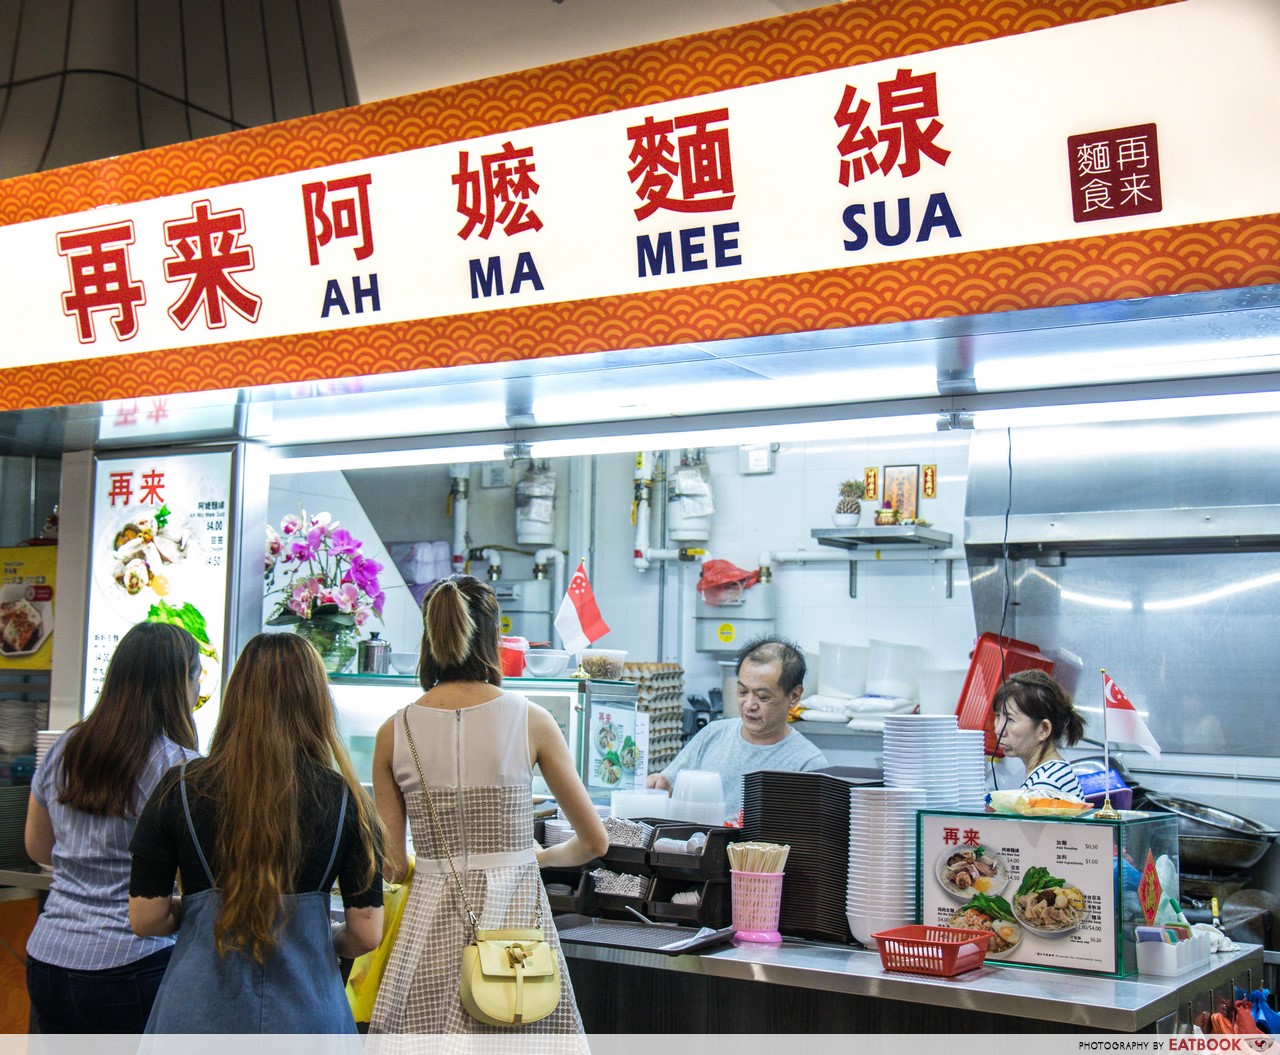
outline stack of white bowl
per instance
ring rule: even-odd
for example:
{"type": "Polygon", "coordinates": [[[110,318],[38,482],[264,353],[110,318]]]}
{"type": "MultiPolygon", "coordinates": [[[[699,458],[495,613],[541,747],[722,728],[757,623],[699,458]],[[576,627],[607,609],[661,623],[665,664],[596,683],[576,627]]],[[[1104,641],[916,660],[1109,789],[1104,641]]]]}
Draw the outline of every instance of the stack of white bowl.
{"type": "Polygon", "coordinates": [[[875,948],[873,933],[913,923],[916,917],[917,873],[917,811],[926,807],[927,793],[922,789],[855,787],[851,789],[849,855],[846,906],[846,917],[853,935],[864,947],[875,948]]]}
{"type": "Polygon", "coordinates": [[[708,825],[722,825],[727,817],[722,776],[718,772],[685,769],[676,774],[667,814],[670,818],[708,825]]]}
{"type": "Polygon", "coordinates": [[[955,809],[959,803],[959,754],[956,737],[957,721],[954,715],[886,715],[884,719],[883,766],[886,786],[923,789],[927,792],[927,809],[955,809]]]}
{"type": "Polygon", "coordinates": [[[986,782],[986,761],[983,730],[958,729],[956,737],[959,759],[959,808],[978,810],[985,808],[986,782]]]}

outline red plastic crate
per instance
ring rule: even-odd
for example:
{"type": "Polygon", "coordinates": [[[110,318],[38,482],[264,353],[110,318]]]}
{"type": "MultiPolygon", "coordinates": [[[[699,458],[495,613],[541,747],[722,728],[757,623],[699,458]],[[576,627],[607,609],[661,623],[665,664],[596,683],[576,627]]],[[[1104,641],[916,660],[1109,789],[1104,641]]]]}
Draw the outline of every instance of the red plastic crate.
{"type": "Polygon", "coordinates": [[[985,732],[984,748],[988,756],[1004,754],[998,750],[991,702],[996,689],[1012,674],[1033,669],[1052,672],[1053,660],[1041,653],[1036,645],[991,633],[984,633],[979,636],[956,710],[959,729],[981,729],[985,732]]]}
{"type": "Polygon", "coordinates": [[[921,925],[908,925],[873,934],[885,970],[948,977],[976,968],[983,963],[992,931],[921,925]]]}

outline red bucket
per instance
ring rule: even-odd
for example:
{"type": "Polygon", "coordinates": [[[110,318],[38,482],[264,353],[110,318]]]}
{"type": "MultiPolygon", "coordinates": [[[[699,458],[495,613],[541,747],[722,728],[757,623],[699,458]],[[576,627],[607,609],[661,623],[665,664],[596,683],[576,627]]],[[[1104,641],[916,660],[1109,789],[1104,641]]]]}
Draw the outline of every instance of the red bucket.
{"type": "Polygon", "coordinates": [[[502,636],[500,644],[500,660],[504,677],[519,677],[524,674],[526,654],[529,647],[528,640],[522,637],[502,636]]]}

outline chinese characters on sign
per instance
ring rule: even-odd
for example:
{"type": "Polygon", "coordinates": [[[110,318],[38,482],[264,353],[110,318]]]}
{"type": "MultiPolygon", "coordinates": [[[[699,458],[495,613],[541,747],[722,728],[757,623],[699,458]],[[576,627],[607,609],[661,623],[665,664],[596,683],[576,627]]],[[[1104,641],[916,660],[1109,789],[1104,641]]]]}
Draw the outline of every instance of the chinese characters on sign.
{"type": "Polygon", "coordinates": [[[358,244],[352,247],[355,259],[362,262],[373,254],[374,246],[368,191],[372,178],[370,173],[326,181],[305,183],[301,189],[306,217],[309,256],[311,267],[320,264],[319,250],[335,239],[358,239],[358,244]]]}
{"type": "Polygon", "coordinates": [[[637,220],[643,220],[660,209],[689,213],[721,211],[732,207],[735,199],[728,128],[729,110],[720,109],[683,115],[660,122],[647,115],[642,124],[628,128],[627,134],[632,143],[629,177],[643,203],[634,209],[637,220]]]}
{"type": "Polygon", "coordinates": [[[458,170],[451,179],[457,190],[457,212],[466,220],[458,236],[465,240],[478,231],[480,238],[488,240],[496,223],[508,235],[540,230],[543,223],[529,203],[540,187],[534,177],[535,165],[532,146],[518,149],[510,142],[505,142],[499,152],[481,155],[479,169],[470,168],[468,151],[460,151],[458,170]]]}
{"type": "Polygon", "coordinates": [[[132,281],[126,247],[134,242],[134,226],[130,220],[119,224],[61,233],[57,236],[57,252],[67,259],[72,288],[62,294],[63,312],[76,319],[78,340],[82,343],[93,343],[96,339],[93,312],[113,312],[111,322],[118,338],[123,341],[132,338],[137,331],[137,308],[147,301],[142,283],[132,281]]]}
{"type": "Polygon", "coordinates": [[[1156,124],[1150,123],[1067,137],[1073,216],[1076,223],[1159,212],[1163,210],[1156,124]]]}
{"type": "MultiPolygon", "coordinates": [[[[945,166],[952,152],[936,142],[945,125],[940,119],[936,73],[917,73],[909,69],[898,69],[894,77],[877,85],[878,125],[871,121],[871,101],[859,97],[858,88],[847,83],[833,120],[843,130],[836,147],[840,157],[838,182],[851,189],[875,173],[886,177],[896,168],[904,180],[922,172],[922,157],[940,167],[945,166]]],[[[895,201],[877,200],[870,203],[854,202],[843,209],[842,220],[851,237],[843,240],[845,251],[861,251],[872,244],[889,247],[929,240],[939,228],[951,239],[960,238],[960,226],[945,192],[935,191],[922,205],[903,195],[895,201]]]]}
{"type": "Polygon", "coordinates": [[[837,147],[840,155],[839,183],[850,187],[850,180],[857,182],[876,172],[886,175],[897,165],[903,178],[920,172],[922,155],[941,166],[946,164],[951,152],[935,142],[944,125],[940,122],[936,74],[915,74],[909,69],[899,69],[893,79],[878,84],[879,127],[867,123],[871,103],[865,98],[859,99],[855,86],[847,85],[835,116],[835,123],[844,130],[837,147]]]}
{"type": "Polygon", "coordinates": [[[209,201],[197,201],[190,217],[165,224],[165,238],[176,254],[165,261],[165,278],[172,282],[186,281],[187,285],[183,296],[169,308],[169,315],[180,329],[186,329],[202,305],[204,309],[206,325],[211,329],[221,329],[227,324],[223,309],[227,306],[250,322],[256,322],[263,301],[248,291],[233,277],[234,273],[251,271],[254,266],[253,250],[249,245],[240,246],[238,238],[245,228],[244,212],[239,209],[213,215],[209,201]]]}
{"type": "MultiPolygon", "coordinates": [[[[238,241],[246,226],[242,209],[213,213],[209,201],[196,201],[189,216],[164,223],[164,239],[175,253],[163,262],[166,281],[186,284],[183,293],[170,306],[167,313],[179,329],[185,329],[203,306],[207,328],[220,329],[226,325],[226,306],[252,323],[257,321],[262,302],[232,275],[253,270],[253,248],[238,241]]],[[[71,288],[62,293],[63,312],[76,320],[78,341],[88,344],[97,341],[94,313],[107,313],[119,341],[129,340],[139,331],[138,308],[147,303],[145,284],[131,277],[128,247],[136,241],[132,220],[118,224],[58,233],[56,239],[58,253],[67,259],[71,288]]]]}

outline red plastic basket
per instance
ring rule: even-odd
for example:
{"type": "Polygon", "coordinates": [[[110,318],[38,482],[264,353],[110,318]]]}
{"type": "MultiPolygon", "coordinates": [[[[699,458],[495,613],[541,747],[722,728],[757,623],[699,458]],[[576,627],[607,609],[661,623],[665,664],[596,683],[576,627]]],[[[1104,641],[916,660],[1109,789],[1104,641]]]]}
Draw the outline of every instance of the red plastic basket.
{"type": "Polygon", "coordinates": [[[1012,674],[1032,669],[1052,672],[1053,660],[1041,653],[1036,645],[987,632],[979,636],[956,710],[959,729],[982,729],[984,733],[984,750],[988,756],[999,755],[991,702],[996,689],[1012,674]]]}
{"type": "Polygon", "coordinates": [[[885,970],[948,977],[976,968],[982,964],[992,932],[988,931],[923,925],[908,925],[873,934],[885,970]]]}

